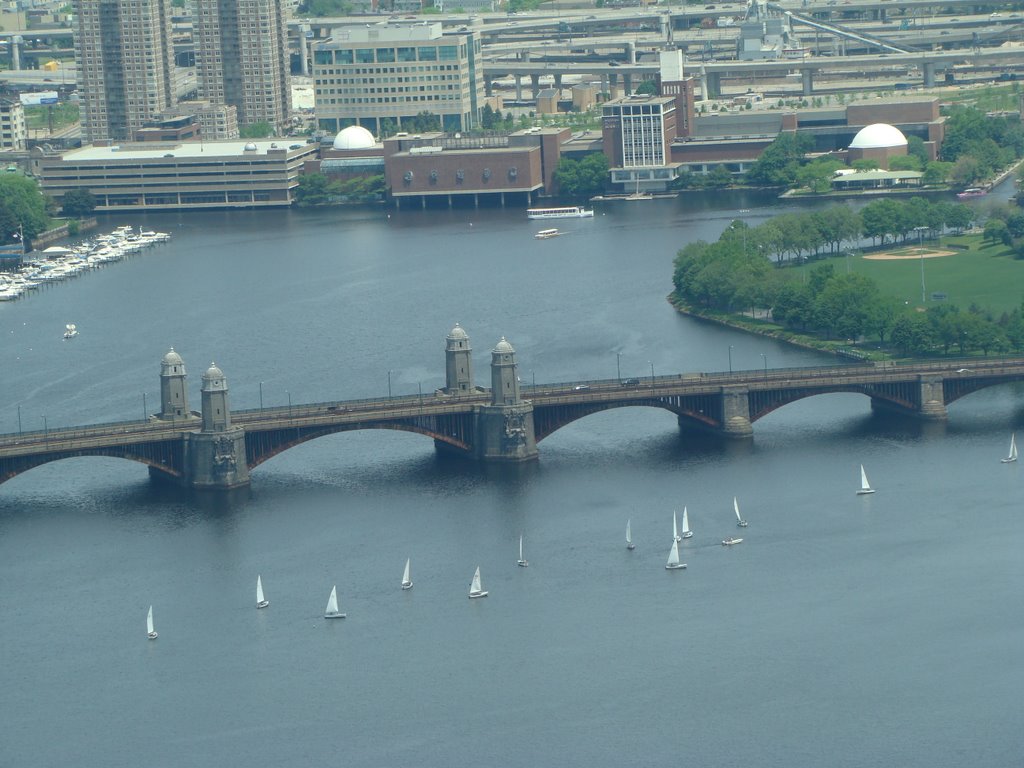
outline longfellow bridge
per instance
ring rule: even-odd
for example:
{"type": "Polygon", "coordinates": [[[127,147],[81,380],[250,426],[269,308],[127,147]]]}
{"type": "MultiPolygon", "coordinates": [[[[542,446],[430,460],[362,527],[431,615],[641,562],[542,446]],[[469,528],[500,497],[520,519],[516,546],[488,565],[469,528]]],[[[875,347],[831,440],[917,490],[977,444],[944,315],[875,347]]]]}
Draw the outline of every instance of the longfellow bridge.
{"type": "Polygon", "coordinates": [[[870,398],[871,405],[932,419],[945,419],[947,405],[982,388],[1024,380],[1024,359],[967,360],[685,374],[529,386],[520,384],[514,348],[503,338],[491,352],[491,387],[474,385],[469,337],[457,324],[446,340],[446,386],[429,394],[293,405],[230,412],[225,375],[214,364],[202,375],[201,412],[189,411],[184,361],[172,348],[161,362],[161,410],[143,420],[0,435],[0,483],[44,463],[80,456],[118,457],[147,464],[152,476],[196,488],[227,489],[247,485],[251,469],[288,448],[325,435],[363,429],[407,430],[433,439],[437,448],[483,461],[516,462],[537,458],[537,444],[560,428],[590,414],[619,407],[655,407],[675,412],[681,428],[700,428],[739,438],[750,437],[754,421],[782,406],[810,396],[833,393],[860,393],[870,398]]]}

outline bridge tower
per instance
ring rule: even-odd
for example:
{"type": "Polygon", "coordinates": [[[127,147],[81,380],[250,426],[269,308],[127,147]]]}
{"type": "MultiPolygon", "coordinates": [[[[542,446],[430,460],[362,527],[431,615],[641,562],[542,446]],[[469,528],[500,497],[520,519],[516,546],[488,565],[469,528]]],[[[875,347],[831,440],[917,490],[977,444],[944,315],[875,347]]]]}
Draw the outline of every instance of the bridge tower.
{"type": "Polygon", "coordinates": [[[469,394],[475,391],[473,381],[471,350],[468,334],[457,323],[446,338],[446,383],[445,392],[450,395],[469,394]]]}
{"type": "Polygon", "coordinates": [[[181,357],[172,346],[161,362],[160,386],[161,390],[161,410],[157,417],[162,420],[178,420],[192,418],[189,410],[186,381],[186,370],[181,357]]]}
{"type": "Polygon", "coordinates": [[[492,388],[490,405],[480,407],[477,413],[476,444],[477,458],[488,461],[517,462],[532,460],[538,456],[534,429],[532,401],[521,400],[514,348],[503,336],[492,351],[491,372],[492,388]]]}
{"type": "Polygon", "coordinates": [[[187,483],[193,487],[223,490],[249,485],[249,475],[246,456],[244,428],[231,426],[226,378],[220,368],[213,363],[202,376],[202,425],[200,430],[189,434],[187,450],[187,483]]]}

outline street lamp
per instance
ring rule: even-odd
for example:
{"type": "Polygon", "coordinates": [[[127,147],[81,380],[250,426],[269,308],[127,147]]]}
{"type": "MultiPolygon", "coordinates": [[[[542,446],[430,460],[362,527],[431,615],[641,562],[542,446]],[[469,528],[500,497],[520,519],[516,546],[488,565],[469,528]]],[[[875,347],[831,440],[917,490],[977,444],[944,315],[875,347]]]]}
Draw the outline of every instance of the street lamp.
{"type": "Polygon", "coordinates": [[[617,378],[621,383],[621,370],[620,363],[621,353],[616,351],[617,374],[617,378]]]}
{"type": "Polygon", "coordinates": [[[391,382],[392,370],[389,370],[387,374],[388,380],[388,399],[391,400],[392,398],[392,384],[391,382]]]}
{"type": "Polygon", "coordinates": [[[23,432],[22,427],[21,408],[20,403],[17,406],[18,424],[18,428],[19,436],[22,436],[23,432]]]}
{"type": "Polygon", "coordinates": [[[729,372],[733,373],[732,358],[733,345],[728,345],[729,372]]]}
{"type": "Polygon", "coordinates": [[[142,391],[143,415],[143,421],[148,421],[148,411],[146,401],[146,393],[142,391]]]}
{"type": "Polygon", "coordinates": [[[761,358],[762,356],[764,367],[764,375],[765,381],[767,378],[767,361],[766,354],[764,353],[760,353],[761,358]]]}
{"type": "Polygon", "coordinates": [[[259,394],[260,412],[262,413],[264,407],[263,394],[263,381],[259,381],[259,394]]]}
{"type": "Polygon", "coordinates": [[[286,390],[286,393],[288,401],[288,409],[289,419],[293,418],[292,417],[292,401],[290,391],[286,390]]]}
{"type": "Polygon", "coordinates": [[[929,228],[925,226],[914,227],[914,229],[918,234],[920,262],[921,284],[921,299],[923,305],[926,301],[925,275],[924,273],[924,255],[922,243],[923,233],[929,228]]]}
{"type": "Polygon", "coordinates": [[[536,382],[535,371],[532,369],[530,369],[532,384],[533,389],[536,390],[536,382]]]}
{"type": "Polygon", "coordinates": [[[651,386],[653,389],[654,385],[654,377],[655,379],[653,362],[649,361],[650,370],[651,376],[651,386]]]}
{"type": "Polygon", "coordinates": [[[423,401],[422,386],[421,382],[418,382],[419,399],[419,403],[421,410],[423,406],[423,401]]]}
{"type": "Polygon", "coordinates": [[[48,432],[47,417],[43,414],[42,418],[44,425],[44,441],[48,441],[48,432]]]}

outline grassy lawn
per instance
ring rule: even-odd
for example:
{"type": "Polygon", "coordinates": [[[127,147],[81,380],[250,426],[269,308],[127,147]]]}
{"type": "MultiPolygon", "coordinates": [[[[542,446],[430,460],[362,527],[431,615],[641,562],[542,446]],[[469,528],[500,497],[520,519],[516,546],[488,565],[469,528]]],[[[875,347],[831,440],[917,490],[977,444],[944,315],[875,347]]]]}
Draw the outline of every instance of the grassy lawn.
{"type": "MultiPolygon", "coordinates": [[[[927,306],[936,304],[930,298],[933,291],[947,294],[946,303],[965,309],[973,303],[998,315],[1021,305],[1024,295],[1024,260],[1016,260],[1005,246],[982,243],[980,234],[941,238],[941,245],[967,246],[967,250],[959,251],[953,256],[923,259],[927,306]]],[[[913,306],[921,306],[921,258],[896,261],[868,260],[859,255],[848,258],[849,270],[874,279],[882,292],[908,302],[913,306]]],[[[847,271],[847,261],[844,256],[824,260],[833,264],[838,274],[847,271]]],[[[805,270],[823,262],[819,261],[797,268],[805,270]]],[[[900,250],[895,246],[891,252],[900,250]]]]}
{"type": "Polygon", "coordinates": [[[42,130],[48,127],[50,118],[48,114],[52,109],[52,121],[54,131],[64,128],[79,120],[79,108],[77,104],[69,103],[60,103],[50,106],[26,106],[24,110],[27,128],[34,130],[42,130]]]}

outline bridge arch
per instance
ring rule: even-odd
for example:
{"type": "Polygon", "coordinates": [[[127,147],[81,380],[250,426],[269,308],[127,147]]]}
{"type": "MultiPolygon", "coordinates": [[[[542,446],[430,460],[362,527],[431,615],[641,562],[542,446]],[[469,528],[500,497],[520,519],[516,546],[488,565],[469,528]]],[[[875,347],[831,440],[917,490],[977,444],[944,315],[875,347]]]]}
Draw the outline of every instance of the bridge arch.
{"type": "Polygon", "coordinates": [[[473,446],[458,434],[445,434],[436,429],[418,423],[402,421],[350,424],[338,424],[329,426],[285,428],[261,431],[247,431],[245,435],[247,460],[250,469],[255,467],[291,448],[326,436],[347,432],[374,430],[402,431],[426,436],[460,451],[470,452],[473,446]]]}
{"type": "Polygon", "coordinates": [[[143,464],[152,469],[157,470],[162,474],[177,479],[182,478],[182,471],[176,466],[158,458],[129,450],[138,446],[127,446],[126,449],[111,448],[89,449],[9,458],[0,461],[0,484],[40,466],[73,458],[88,457],[117,458],[143,464]]]}
{"type": "Polygon", "coordinates": [[[625,401],[598,401],[555,406],[534,405],[534,422],[535,436],[538,443],[558,430],[578,420],[594,414],[620,408],[644,407],[666,410],[676,415],[680,424],[689,424],[695,427],[716,429],[721,426],[721,406],[710,399],[702,398],[700,402],[692,402],[697,398],[687,397],[664,396],[625,401]]]}

